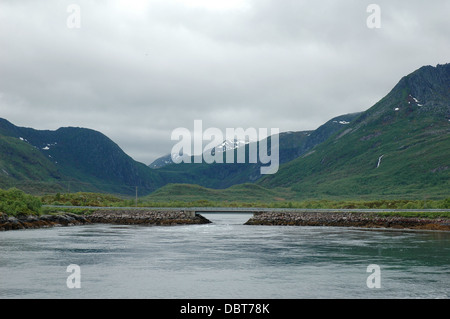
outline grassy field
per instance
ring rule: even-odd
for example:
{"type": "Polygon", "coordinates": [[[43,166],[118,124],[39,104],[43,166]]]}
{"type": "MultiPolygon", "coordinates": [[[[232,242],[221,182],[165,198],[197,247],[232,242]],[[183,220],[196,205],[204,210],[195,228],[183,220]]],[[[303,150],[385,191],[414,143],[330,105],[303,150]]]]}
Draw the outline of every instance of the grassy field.
{"type": "MultiPolygon", "coordinates": [[[[178,185],[139,199],[137,203],[139,207],[254,207],[277,208],[288,208],[347,209],[450,209],[450,198],[439,200],[382,199],[377,200],[351,199],[344,200],[320,199],[298,201],[284,200],[277,196],[283,195],[275,192],[270,193],[260,186],[249,184],[232,187],[226,191],[209,189],[194,185],[190,185],[190,193],[186,191],[186,185],[178,185]],[[178,196],[176,192],[182,186],[182,195],[178,196]],[[257,192],[261,192],[260,196],[255,196],[257,192]],[[260,200],[263,194],[266,200],[260,200]],[[252,195],[247,194],[250,190],[252,195]]],[[[136,206],[135,198],[120,198],[109,194],[89,193],[58,194],[53,195],[46,195],[41,198],[42,204],[49,205],[88,206],[123,207],[136,206]]]]}

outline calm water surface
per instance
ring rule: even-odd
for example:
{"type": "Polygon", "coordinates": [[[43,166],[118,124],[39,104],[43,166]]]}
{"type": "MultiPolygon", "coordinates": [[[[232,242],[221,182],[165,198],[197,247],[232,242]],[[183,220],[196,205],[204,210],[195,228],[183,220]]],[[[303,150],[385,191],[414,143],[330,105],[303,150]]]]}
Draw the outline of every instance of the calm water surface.
{"type": "Polygon", "coordinates": [[[250,218],[250,214],[202,214],[214,224],[165,227],[94,225],[31,230],[0,232],[0,298],[238,298],[450,298],[450,232],[378,230],[326,227],[246,226],[242,224],[250,218]],[[70,273],[66,271],[70,264],[80,265],[81,289],[68,289],[66,281],[70,273]],[[381,288],[368,288],[366,281],[369,275],[366,268],[372,263],[380,266],[381,288]]]}

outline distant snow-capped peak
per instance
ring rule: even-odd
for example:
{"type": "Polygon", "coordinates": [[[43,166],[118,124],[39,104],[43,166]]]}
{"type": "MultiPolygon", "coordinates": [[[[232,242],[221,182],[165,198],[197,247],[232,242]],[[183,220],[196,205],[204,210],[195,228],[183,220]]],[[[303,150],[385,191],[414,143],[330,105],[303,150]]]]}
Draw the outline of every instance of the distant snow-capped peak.
{"type": "Polygon", "coordinates": [[[244,146],[249,143],[250,142],[248,142],[241,140],[234,139],[234,140],[227,139],[219,145],[215,147],[217,148],[216,149],[224,151],[226,151],[239,148],[240,147],[244,146]]]}

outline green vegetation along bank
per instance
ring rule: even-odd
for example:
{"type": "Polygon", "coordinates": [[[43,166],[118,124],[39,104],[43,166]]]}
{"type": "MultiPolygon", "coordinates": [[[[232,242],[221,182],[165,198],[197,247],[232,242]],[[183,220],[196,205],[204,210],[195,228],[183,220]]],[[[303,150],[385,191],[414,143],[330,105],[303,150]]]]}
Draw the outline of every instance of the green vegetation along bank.
{"type": "MultiPolygon", "coordinates": [[[[248,185],[246,186],[242,185],[235,193],[227,193],[231,196],[223,197],[219,195],[220,190],[213,190],[219,192],[210,194],[203,193],[206,189],[199,186],[196,187],[192,186],[192,196],[176,196],[171,192],[172,196],[166,195],[139,198],[137,202],[137,206],[142,207],[252,207],[275,208],[304,208],[327,209],[450,209],[450,198],[442,199],[380,199],[374,200],[352,199],[339,200],[319,199],[296,201],[277,199],[269,201],[264,201],[241,195],[247,193],[255,193],[255,189],[248,185]]],[[[122,198],[107,194],[95,193],[81,193],[59,193],[40,197],[42,204],[47,205],[83,206],[100,207],[125,207],[136,206],[136,202],[135,198],[122,198]]],[[[262,198],[266,190],[258,188],[256,192],[261,193],[259,198],[262,198]]],[[[172,192],[178,185],[173,185],[172,192]]]]}
{"type": "Polygon", "coordinates": [[[0,190],[0,230],[9,230],[46,227],[80,225],[93,223],[135,224],[158,225],[199,224],[210,222],[200,216],[194,216],[186,215],[183,209],[176,211],[162,208],[215,207],[237,207],[266,208],[265,213],[258,213],[246,224],[273,225],[317,225],[340,226],[429,229],[438,230],[450,230],[450,212],[431,212],[427,209],[450,209],[450,198],[443,200],[373,200],[369,201],[353,200],[332,201],[328,200],[316,200],[296,202],[289,201],[263,202],[216,201],[198,199],[193,201],[155,201],[141,200],[137,202],[139,209],[132,210],[123,208],[137,205],[134,200],[116,197],[108,194],[92,193],[75,193],[47,195],[40,197],[29,195],[20,190],[14,188],[7,190],[0,190]],[[328,212],[288,213],[281,213],[276,210],[284,208],[329,209],[370,209],[387,210],[375,213],[332,213],[328,212]],[[116,209],[104,210],[94,209],[97,207],[110,207],[116,209]],[[412,212],[407,209],[419,209],[424,211],[412,212]],[[58,205],[58,207],[50,207],[46,205],[58,205]],[[394,209],[406,211],[393,212],[394,209]],[[274,210],[267,212],[267,208],[274,210]]]}

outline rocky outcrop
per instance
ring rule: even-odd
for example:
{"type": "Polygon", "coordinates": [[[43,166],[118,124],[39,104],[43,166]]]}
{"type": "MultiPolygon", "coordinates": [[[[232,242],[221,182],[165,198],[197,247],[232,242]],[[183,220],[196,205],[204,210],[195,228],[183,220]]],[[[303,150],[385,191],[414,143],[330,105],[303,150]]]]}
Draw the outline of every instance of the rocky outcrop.
{"type": "Polygon", "coordinates": [[[410,218],[394,216],[385,217],[372,213],[338,212],[334,213],[330,212],[303,212],[293,213],[285,212],[281,213],[277,212],[261,212],[255,214],[250,220],[246,222],[246,225],[282,225],[305,226],[329,226],[352,227],[375,228],[419,229],[440,230],[450,231],[450,219],[446,219],[410,218]]]}
{"type": "Polygon", "coordinates": [[[39,216],[31,215],[26,215],[8,216],[5,214],[0,213],[0,231],[11,230],[38,228],[61,226],[65,226],[82,225],[90,222],[83,216],[69,213],[58,214],[54,215],[43,215],[39,216]]]}

